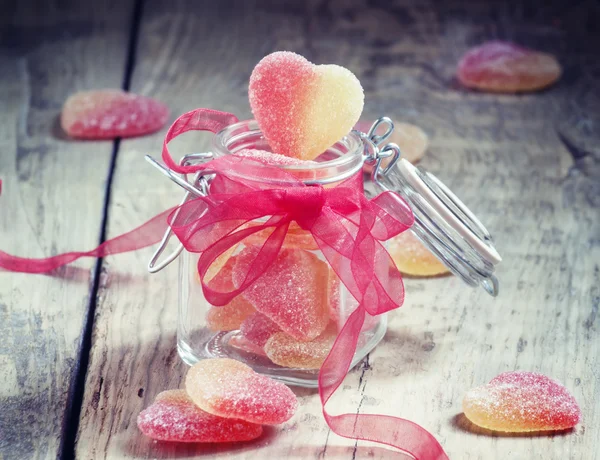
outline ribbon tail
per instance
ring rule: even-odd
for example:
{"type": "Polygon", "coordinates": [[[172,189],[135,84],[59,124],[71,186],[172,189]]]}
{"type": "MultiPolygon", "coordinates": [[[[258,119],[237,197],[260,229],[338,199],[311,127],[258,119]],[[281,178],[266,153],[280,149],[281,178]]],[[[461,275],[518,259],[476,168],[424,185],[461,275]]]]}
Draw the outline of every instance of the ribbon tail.
{"type": "Polygon", "coordinates": [[[391,416],[364,414],[353,414],[331,415],[326,411],[326,404],[343,381],[351,365],[365,318],[365,309],[361,304],[350,316],[341,331],[319,373],[319,389],[325,420],[332,431],[343,437],[354,439],[366,440],[388,445],[410,454],[417,460],[448,460],[448,457],[439,443],[429,432],[420,426],[407,420],[391,416]]]}
{"type": "Polygon", "coordinates": [[[11,255],[0,250],[0,268],[14,272],[31,273],[47,273],[83,257],[100,257],[137,250],[158,243],[167,229],[167,216],[176,208],[171,208],[159,214],[135,229],[104,242],[94,249],[86,252],[69,252],[46,258],[24,258],[11,255]]]}

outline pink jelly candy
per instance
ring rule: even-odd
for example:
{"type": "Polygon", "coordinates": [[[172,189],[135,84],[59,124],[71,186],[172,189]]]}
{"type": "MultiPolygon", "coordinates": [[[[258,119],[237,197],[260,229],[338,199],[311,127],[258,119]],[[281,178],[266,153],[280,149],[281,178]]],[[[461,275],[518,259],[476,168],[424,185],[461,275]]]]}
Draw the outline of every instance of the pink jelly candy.
{"type": "Polygon", "coordinates": [[[348,69],[334,65],[314,65],[300,55],[290,52],[275,52],[265,57],[257,64],[250,77],[249,90],[249,99],[253,114],[270,146],[274,151],[283,155],[308,160],[312,160],[347,134],[358,120],[363,109],[364,95],[359,81],[348,69]]]}
{"type": "Polygon", "coordinates": [[[151,98],[118,90],[108,90],[85,91],[76,93],[69,97],[63,107],[61,117],[61,125],[64,131],[71,137],[85,139],[113,139],[119,137],[132,137],[155,132],[165,125],[169,116],[169,110],[167,106],[160,102],[151,98]]]}
{"type": "Polygon", "coordinates": [[[335,323],[331,323],[320,336],[309,342],[302,342],[297,340],[284,332],[279,332],[274,334],[269,338],[264,347],[265,352],[272,362],[281,366],[288,367],[308,369],[319,369],[329,353],[337,336],[338,331],[335,323]]]}
{"type": "Polygon", "coordinates": [[[225,418],[213,415],[204,411],[193,402],[184,390],[169,390],[161,393],[157,396],[153,404],[139,414],[137,421],[139,429],[147,436],[155,440],[182,442],[201,442],[205,443],[247,441],[259,437],[263,431],[262,426],[242,420],[230,418],[225,418]]]}
{"type": "Polygon", "coordinates": [[[316,162],[304,160],[262,150],[254,149],[242,149],[234,154],[238,156],[252,159],[268,165],[281,166],[298,166],[305,165],[307,166],[316,164],[316,162]]]}
{"type": "Polygon", "coordinates": [[[575,399],[563,385],[539,373],[517,371],[503,373],[491,380],[489,384],[471,389],[466,395],[463,401],[463,410],[468,419],[477,425],[491,430],[511,432],[555,430],[560,430],[573,427],[579,422],[581,415],[580,409],[575,399]]]}
{"type": "MultiPolygon", "coordinates": [[[[273,321],[285,332],[299,340],[309,341],[320,335],[327,325],[329,318],[327,299],[327,281],[328,265],[313,254],[302,249],[282,248],[275,260],[263,274],[249,287],[243,292],[243,296],[261,313],[273,321]]],[[[238,256],[233,272],[233,281],[236,286],[240,286],[252,262],[260,251],[260,246],[247,246],[238,256]]]]}
{"type": "Polygon", "coordinates": [[[245,338],[254,344],[260,347],[263,347],[269,338],[274,334],[281,331],[281,328],[274,322],[264,315],[258,312],[256,312],[245,319],[245,321],[241,324],[240,331],[245,338]]]}
{"type": "Polygon", "coordinates": [[[263,347],[258,346],[253,343],[240,334],[235,334],[228,340],[228,345],[238,350],[243,352],[266,357],[263,347]]]}
{"type": "MultiPolygon", "coordinates": [[[[214,331],[228,331],[238,329],[244,320],[256,311],[254,307],[242,296],[240,294],[227,305],[218,307],[214,306],[210,307],[207,313],[206,320],[207,326],[214,331]]],[[[236,263],[236,257],[232,256],[225,263],[220,270],[207,284],[210,288],[220,292],[231,292],[234,288],[232,277],[232,270],[236,263]]]]}
{"type": "MultiPolygon", "coordinates": [[[[425,153],[428,147],[429,139],[426,133],[419,127],[415,125],[407,123],[395,123],[393,132],[386,141],[394,143],[398,145],[401,151],[401,158],[405,159],[413,164],[421,160],[425,153]]],[[[363,132],[368,133],[373,123],[372,121],[361,120],[356,124],[355,129],[363,132]]],[[[383,168],[389,163],[390,159],[383,159],[382,164],[383,168]]],[[[364,165],[367,170],[369,165],[364,165]]],[[[376,132],[379,134],[379,130],[376,132]]]]}
{"type": "Polygon", "coordinates": [[[465,86],[492,92],[507,92],[507,93],[538,90],[546,87],[557,81],[562,72],[560,65],[554,56],[522,47],[512,43],[499,41],[490,41],[468,51],[461,59],[458,66],[458,77],[461,83],[465,86]]]}
{"type": "Polygon", "coordinates": [[[297,408],[298,402],[293,392],[285,385],[272,379],[254,372],[250,367],[236,360],[225,358],[203,360],[194,365],[188,372],[185,383],[186,390],[194,403],[209,413],[223,417],[242,419],[252,423],[265,424],[269,425],[282,423],[290,419],[297,408]]]}

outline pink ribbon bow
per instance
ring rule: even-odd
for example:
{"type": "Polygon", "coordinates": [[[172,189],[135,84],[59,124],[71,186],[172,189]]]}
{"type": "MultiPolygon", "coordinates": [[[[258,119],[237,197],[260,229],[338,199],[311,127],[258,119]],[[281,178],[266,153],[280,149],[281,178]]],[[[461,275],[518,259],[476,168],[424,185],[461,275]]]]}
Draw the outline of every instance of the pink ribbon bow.
{"type": "Polygon", "coordinates": [[[215,133],[238,120],[234,115],[206,109],[198,109],[180,116],[169,129],[163,145],[162,158],[169,168],[180,173],[203,171],[216,174],[211,183],[209,196],[192,199],[177,208],[166,211],[134,230],[104,243],[92,251],[67,253],[45,259],[23,259],[0,252],[0,267],[10,270],[33,273],[47,272],[85,256],[99,257],[137,249],[158,242],[165,228],[165,220],[188,251],[200,253],[198,268],[205,296],[209,303],[218,306],[225,305],[255,282],[277,258],[291,222],[295,222],[304,230],[310,232],[319,248],[342,282],[359,303],[340,332],[319,373],[319,390],[325,419],[332,430],[341,436],[378,442],[406,451],[419,460],[440,460],[448,459],[441,446],[429,432],[408,420],[388,416],[357,414],[330,415],[324,407],[344,379],[352,362],[366,314],[377,315],[399,307],[403,303],[404,293],[402,278],[382,242],[406,230],[413,224],[414,218],[409,207],[390,192],[385,192],[370,201],[363,194],[362,176],[358,174],[331,188],[306,184],[282,169],[268,166],[253,160],[229,155],[214,159],[207,163],[182,167],[174,162],[168,150],[168,143],[177,136],[191,130],[203,130],[215,133]],[[219,256],[254,233],[265,232],[269,234],[253,261],[248,264],[242,283],[229,292],[222,292],[209,288],[204,278],[210,266],[219,256]]]}

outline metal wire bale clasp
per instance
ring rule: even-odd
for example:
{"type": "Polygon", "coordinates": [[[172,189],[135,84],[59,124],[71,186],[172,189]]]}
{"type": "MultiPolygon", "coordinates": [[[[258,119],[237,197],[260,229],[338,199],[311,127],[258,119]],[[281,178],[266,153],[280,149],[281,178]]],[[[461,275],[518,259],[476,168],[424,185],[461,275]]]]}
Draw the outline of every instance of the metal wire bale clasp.
{"type": "MultiPolygon", "coordinates": [[[[179,206],[181,206],[193,197],[198,197],[207,196],[209,182],[206,176],[199,172],[195,174],[191,183],[188,181],[187,174],[182,178],[169,169],[159,163],[147,154],[144,158],[163,174],[186,190],[186,192],[179,206]]],[[[163,269],[177,258],[184,249],[183,244],[179,243],[175,250],[159,263],[158,260],[165,250],[173,234],[170,227],[165,233],[158,247],[152,256],[148,264],[148,272],[155,273],[163,269]]],[[[180,166],[189,166],[193,164],[200,164],[208,161],[213,158],[213,154],[209,152],[207,153],[196,153],[185,155],[180,161],[180,166]]],[[[175,215],[179,214],[179,207],[178,208],[175,215]]]]}

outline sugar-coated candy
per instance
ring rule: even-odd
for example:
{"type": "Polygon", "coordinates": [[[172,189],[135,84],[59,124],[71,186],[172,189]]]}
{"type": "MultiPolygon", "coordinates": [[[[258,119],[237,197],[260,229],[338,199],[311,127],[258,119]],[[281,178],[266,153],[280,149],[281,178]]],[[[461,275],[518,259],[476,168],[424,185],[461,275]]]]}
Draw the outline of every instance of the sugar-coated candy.
{"type": "MultiPolygon", "coordinates": [[[[242,294],[257,310],[273,321],[285,332],[299,340],[306,341],[314,339],[323,332],[329,320],[329,314],[327,302],[327,283],[328,265],[313,254],[302,249],[282,248],[274,261],[260,277],[248,288],[242,294]]],[[[233,272],[233,281],[236,286],[240,286],[252,263],[260,251],[261,246],[248,246],[239,253],[233,272]]]]}
{"type": "Polygon", "coordinates": [[[266,316],[258,312],[256,312],[244,320],[240,327],[240,331],[245,338],[254,344],[260,347],[263,347],[269,338],[274,334],[281,331],[280,327],[266,316]]]}
{"type": "Polygon", "coordinates": [[[242,419],[252,423],[265,424],[269,425],[282,423],[290,419],[297,409],[298,401],[294,394],[287,386],[268,377],[256,373],[248,366],[236,360],[225,358],[203,360],[191,367],[186,376],[185,385],[187,393],[198,406],[209,413],[223,417],[242,419]]]}
{"type": "Polygon", "coordinates": [[[248,441],[259,437],[263,431],[263,426],[238,419],[220,417],[206,412],[196,405],[187,394],[185,390],[169,390],[161,393],[156,397],[154,403],[140,413],[137,419],[137,424],[142,433],[155,440],[196,443],[229,442],[248,441]]]}
{"type": "Polygon", "coordinates": [[[312,160],[347,134],[358,120],[363,109],[364,95],[359,81],[348,69],[335,65],[314,65],[300,55],[290,52],[275,52],[265,57],[257,64],[250,77],[249,90],[249,99],[254,116],[273,151],[283,155],[308,160],[312,160]]]}
{"type": "MultiPolygon", "coordinates": [[[[254,307],[241,295],[237,295],[231,302],[224,306],[212,306],[208,309],[206,317],[206,323],[209,328],[214,331],[228,331],[238,329],[246,318],[256,311],[254,307]]],[[[228,292],[234,290],[234,285],[232,279],[232,270],[236,263],[236,256],[231,256],[225,263],[219,271],[208,283],[209,287],[220,292],[228,292]]]]}
{"type": "Polygon", "coordinates": [[[265,352],[272,362],[281,366],[305,369],[319,369],[329,353],[337,336],[338,330],[335,323],[332,322],[320,336],[309,342],[302,342],[297,340],[284,332],[279,332],[274,334],[269,338],[264,347],[265,352]]]}
{"type": "Polygon", "coordinates": [[[388,244],[388,250],[398,269],[403,274],[415,276],[434,276],[448,273],[449,269],[435,256],[430,252],[412,232],[406,231],[391,239],[388,244]]]}
{"type": "MultiPolygon", "coordinates": [[[[386,141],[397,144],[401,151],[401,157],[414,164],[422,159],[428,147],[429,139],[426,133],[419,127],[415,125],[407,123],[401,123],[395,122],[393,132],[386,141]]],[[[367,134],[374,122],[362,120],[356,124],[354,128],[367,134]]],[[[385,167],[392,159],[384,159],[381,166],[385,167]]],[[[364,165],[367,170],[369,165],[364,165]]]]}
{"type": "Polygon", "coordinates": [[[314,161],[303,160],[267,151],[256,149],[242,149],[234,154],[238,156],[255,160],[268,165],[279,166],[299,166],[304,165],[308,166],[316,164],[314,161]]]}
{"type": "Polygon", "coordinates": [[[490,41],[469,50],[461,59],[458,66],[458,78],[462,84],[468,87],[493,92],[503,92],[508,93],[534,91],[547,87],[558,80],[562,72],[561,67],[555,57],[549,54],[528,49],[509,42],[497,41],[490,41]]]}
{"type": "Polygon", "coordinates": [[[263,347],[256,345],[247,339],[239,333],[234,335],[229,339],[228,344],[230,346],[246,353],[250,353],[256,355],[262,356],[266,356],[263,347]]]}
{"type": "Polygon", "coordinates": [[[64,131],[71,137],[83,139],[113,139],[119,137],[132,137],[155,132],[165,125],[168,119],[169,113],[168,107],[157,100],[144,96],[112,89],[84,91],[71,95],[64,104],[61,115],[61,125],[64,131]]]}
{"type": "Polygon", "coordinates": [[[471,389],[466,395],[463,401],[463,410],[468,419],[475,424],[488,429],[498,431],[512,432],[558,430],[574,427],[579,421],[581,417],[581,411],[575,399],[564,386],[544,375],[537,373],[517,371],[503,373],[491,380],[489,384],[471,389]]]}

